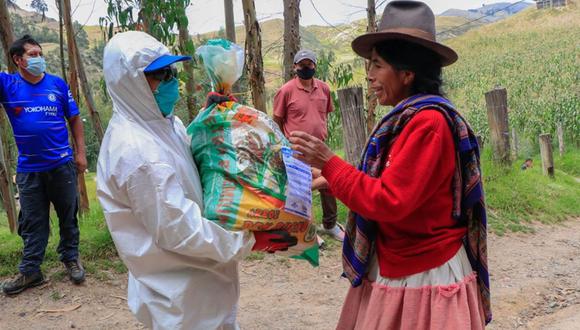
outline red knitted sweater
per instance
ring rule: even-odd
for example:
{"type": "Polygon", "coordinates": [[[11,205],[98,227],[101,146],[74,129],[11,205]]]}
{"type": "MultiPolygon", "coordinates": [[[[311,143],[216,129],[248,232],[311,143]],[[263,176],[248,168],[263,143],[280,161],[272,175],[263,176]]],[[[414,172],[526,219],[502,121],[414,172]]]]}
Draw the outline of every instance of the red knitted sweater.
{"type": "Polygon", "coordinates": [[[455,168],[455,148],[451,132],[443,115],[435,110],[423,110],[413,117],[403,130],[389,151],[384,171],[378,179],[370,177],[336,156],[329,160],[322,169],[322,175],[328,180],[331,192],[349,208],[369,220],[375,221],[378,226],[376,245],[381,277],[396,278],[406,276],[425,271],[442,265],[456,254],[462,244],[461,240],[466,233],[466,227],[459,227],[452,217],[452,180],[455,168]]]}

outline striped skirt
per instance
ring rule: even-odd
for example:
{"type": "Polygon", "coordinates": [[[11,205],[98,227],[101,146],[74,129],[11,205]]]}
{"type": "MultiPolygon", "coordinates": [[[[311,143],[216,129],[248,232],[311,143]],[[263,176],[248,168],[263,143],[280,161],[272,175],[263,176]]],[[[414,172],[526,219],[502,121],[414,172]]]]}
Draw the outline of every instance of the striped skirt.
{"type": "Polygon", "coordinates": [[[465,250],[462,246],[457,254],[443,265],[420,273],[401,278],[392,279],[381,277],[375,256],[366,280],[359,287],[349,289],[337,328],[341,330],[352,329],[370,330],[375,329],[385,330],[390,329],[483,329],[486,325],[477,285],[476,276],[471,267],[465,250]]]}

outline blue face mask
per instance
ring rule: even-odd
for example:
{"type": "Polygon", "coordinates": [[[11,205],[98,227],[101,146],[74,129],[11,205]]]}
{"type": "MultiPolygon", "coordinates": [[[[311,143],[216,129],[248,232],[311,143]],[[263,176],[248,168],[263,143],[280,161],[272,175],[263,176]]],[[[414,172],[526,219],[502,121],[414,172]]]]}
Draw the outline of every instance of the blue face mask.
{"type": "Polygon", "coordinates": [[[40,57],[31,57],[27,59],[27,65],[26,70],[31,74],[38,77],[44,73],[46,69],[46,63],[43,57],[39,56],[40,57]]]}
{"type": "Polygon", "coordinates": [[[167,81],[162,81],[159,85],[157,89],[154,93],[154,96],[160,110],[164,117],[168,117],[173,114],[175,104],[179,99],[179,84],[177,78],[173,78],[167,81]]]}

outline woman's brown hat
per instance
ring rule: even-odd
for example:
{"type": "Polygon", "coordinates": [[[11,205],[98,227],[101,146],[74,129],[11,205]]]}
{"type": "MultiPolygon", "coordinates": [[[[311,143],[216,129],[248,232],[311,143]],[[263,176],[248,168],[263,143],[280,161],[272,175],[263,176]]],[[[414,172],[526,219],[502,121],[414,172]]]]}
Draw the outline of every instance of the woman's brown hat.
{"type": "Polygon", "coordinates": [[[455,62],[458,58],[457,53],[452,49],[436,41],[435,22],[435,18],[431,9],[424,3],[417,1],[406,1],[400,0],[389,2],[385,9],[377,32],[367,33],[356,38],[352,43],[353,50],[359,55],[365,58],[370,58],[373,49],[377,43],[389,40],[402,40],[414,43],[427,48],[433,51],[439,56],[442,66],[446,66],[455,62]]]}

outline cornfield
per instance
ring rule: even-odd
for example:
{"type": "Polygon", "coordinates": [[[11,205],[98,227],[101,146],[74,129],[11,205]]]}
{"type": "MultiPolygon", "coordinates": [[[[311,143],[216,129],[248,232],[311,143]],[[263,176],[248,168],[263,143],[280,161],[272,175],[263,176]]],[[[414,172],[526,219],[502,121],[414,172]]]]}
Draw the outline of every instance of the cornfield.
{"type": "Polygon", "coordinates": [[[474,129],[483,136],[488,136],[487,112],[484,95],[487,91],[499,86],[508,89],[508,106],[510,125],[515,128],[521,137],[536,141],[539,133],[554,133],[558,124],[563,126],[565,138],[570,141],[578,141],[580,136],[580,12],[576,7],[564,9],[538,10],[532,9],[501,22],[472,31],[458,38],[451,40],[447,43],[458,52],[460,60],[445,71],[446,89],[450,98],[467,117],[474,129]]]}

